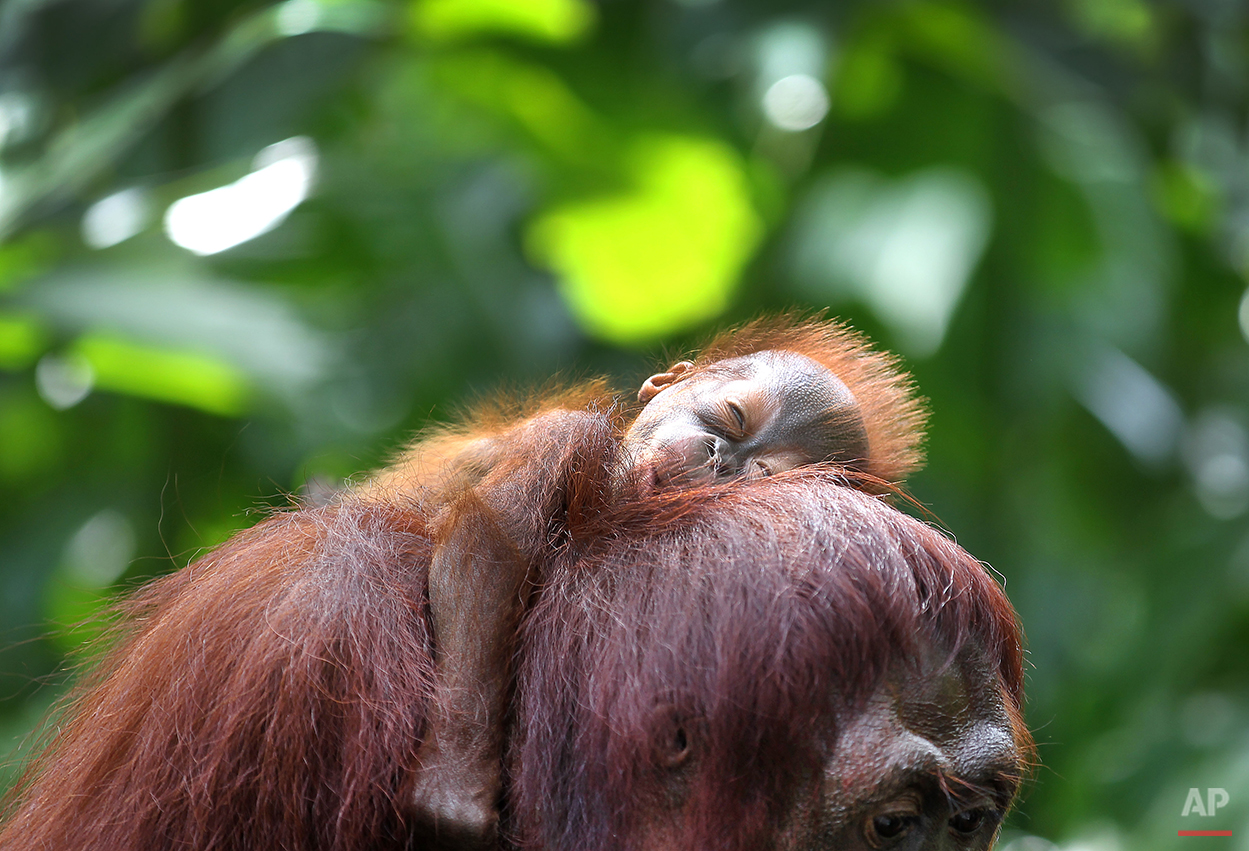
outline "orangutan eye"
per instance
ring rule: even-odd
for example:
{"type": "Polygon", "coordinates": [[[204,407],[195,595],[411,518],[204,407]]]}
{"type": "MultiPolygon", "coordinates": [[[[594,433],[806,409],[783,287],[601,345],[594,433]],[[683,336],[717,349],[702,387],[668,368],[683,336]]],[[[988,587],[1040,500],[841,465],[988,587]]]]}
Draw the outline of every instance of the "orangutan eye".
{"type": "Polygon", "coordinates": [[[877,815],[869,819],[865,827],[867,841],[873,848],[883,848],[905,836],[912,831],[919,821],[918,816],[904,812],[891,812],[877,815]]]}
{"type": "Polygon", "coordinates": [[[726,404],[736,428],[737,433],[744,436],[746,432],[746,420],[744,411],[739,403],[735,401],[728,401],[726,404]]]}
{"type": "Polygon", "coordinates": [[[950,827],[959,834],[971,834],[980,830],[990,818],[992,811],[985,807],[978,807],[962,811],[954,815],[949,821],[950,827]]]}

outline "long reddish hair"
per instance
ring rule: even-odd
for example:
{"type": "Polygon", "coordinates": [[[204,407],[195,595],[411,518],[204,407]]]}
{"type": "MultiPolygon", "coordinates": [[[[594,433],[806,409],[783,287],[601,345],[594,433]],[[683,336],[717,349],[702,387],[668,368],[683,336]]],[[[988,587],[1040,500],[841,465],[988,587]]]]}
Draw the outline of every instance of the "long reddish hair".
{"type": "Polygon", "coordinates": [[[621,849],[654,799],[656,741],[671,732],[673,715],[694,726],[687,734],[703,740],[702,764],[688,781],[680,847],[733,850],[766,847],[781,827],[776,820],[798,779],[818,771],[839,720],[860,708],[892,666],[915,663],[924,648],[940,648],[954,662],[963,650],[978,652],[996,673],[1019,753],[1029,760],[1032,742],[1021,720],[1023,678],[1021,638],[1013,609],[1002,590],[979,562],[934,529],[855,489],[833,485],[827,473],[799,470],[749,485],[678,491],[631,509],[608,522],[638,531],[600,552],[558,568],[527,623],[521,656],[519,716],[511,758],[515,770],[514,825],[527,844],[543,849],[621,849]]]}
{"type": "MultiPolygon", "coordinates": [[[[818,471],[796,471],[768,481],[662,493],[608,512],[573,513],[520,635],[507,814],[509,834],[521,847],[574,850],[626,848],[653,783],[656,725],[685,718],[706,749],[689,790],[688,847],[738,849],[760,846],[801,769],[815,770],[838,722],[876,688],[890,666],[908,661],[922,647],[977,648],[995,669],[1022,748],[1028,740],[1018,715],[1022,692],[1020,640],[1012,608],[982,566],[936,531],[818,471]]],[[[3,849],[398,849],[411,847],[411,793],[433,676],[425,578],[431,543],[419,512],[402,504],[348,497],[336,505],[276,515],[176,574],[154,582],[127,604],[124,632],[54,728],[52,740],[15,793],[0,843],[3,849]]]]}
{"type": "Polygon", "coordinates": [[[386,504],[351,503],[277,514],[176,573],[154,581],[121,606],[122,630],[54,726],[51,741],[22,781],[0,840],[3,849],[284,849],[404,848],[408,831],[405,814],[433,673],[425,606],[428,541],[417,515],[386,504]]]}

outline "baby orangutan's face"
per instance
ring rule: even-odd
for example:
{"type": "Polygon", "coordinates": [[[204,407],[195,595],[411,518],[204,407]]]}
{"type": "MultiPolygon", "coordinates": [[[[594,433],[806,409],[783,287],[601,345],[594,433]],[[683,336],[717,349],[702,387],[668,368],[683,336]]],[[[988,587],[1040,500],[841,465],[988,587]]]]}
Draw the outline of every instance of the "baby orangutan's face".
{"type": "Polygon", "coordinates": [[[683,378],[692,367],[685,362],[647,380],[638,396],[646,405],[625,434],[624,445],[635,468],[641,470],[647,484],[722,482],[741,477],[765,476],[809,464],[830,461],[850,465],[869,456],[867,439],[855,399],[842,381],[820,364],[800,354],[786,351],[766,351],[713,363],[683,378]]]}

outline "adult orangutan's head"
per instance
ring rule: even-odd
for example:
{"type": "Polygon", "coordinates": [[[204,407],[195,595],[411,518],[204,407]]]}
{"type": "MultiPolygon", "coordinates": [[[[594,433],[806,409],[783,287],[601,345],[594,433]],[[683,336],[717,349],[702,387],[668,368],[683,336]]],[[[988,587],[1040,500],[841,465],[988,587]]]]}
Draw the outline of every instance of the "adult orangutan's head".
{"type": "Polygon", "coordinates": [[[826,476],[797,472],[742,488],[683,492],[658,509],[653,501],[617,524],[637,530],[554,574],[524,630],[517,733],[511,752],[515,788],[510,804],[512,828],[524,844],[560,849],[947,849],[988,849],[1017,790],[1032,748],[1020,715],[1022,684],[1020,638],[1011,605],[980,564],[940,534],[872,497],[831,483],[826,476]]]}

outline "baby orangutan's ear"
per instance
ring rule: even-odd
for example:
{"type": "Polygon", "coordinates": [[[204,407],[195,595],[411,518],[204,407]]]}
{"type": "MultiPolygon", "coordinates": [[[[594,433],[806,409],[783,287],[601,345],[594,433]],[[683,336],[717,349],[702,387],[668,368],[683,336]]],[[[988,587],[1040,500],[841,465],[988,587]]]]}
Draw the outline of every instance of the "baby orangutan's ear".
{"type": "Polygon", "coordinates": [[[688,361],[681,361],[670,367],[668,371],[650,376],[644,383],[638,393],[638,400],[643,403],[647,403],[665,387],[676,381],[680,376],[693,367],[692,363],[688,361]]]}

